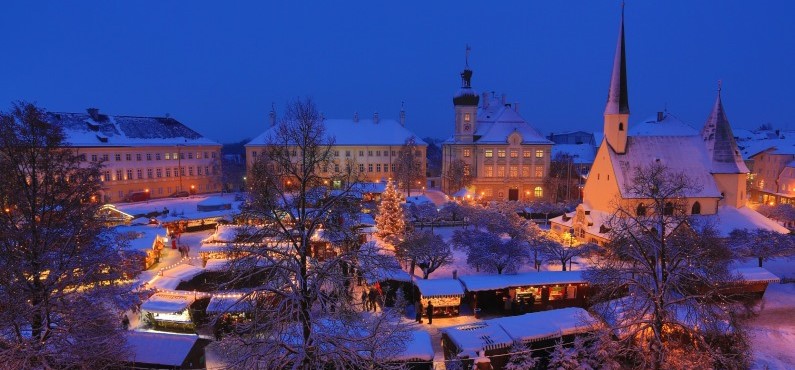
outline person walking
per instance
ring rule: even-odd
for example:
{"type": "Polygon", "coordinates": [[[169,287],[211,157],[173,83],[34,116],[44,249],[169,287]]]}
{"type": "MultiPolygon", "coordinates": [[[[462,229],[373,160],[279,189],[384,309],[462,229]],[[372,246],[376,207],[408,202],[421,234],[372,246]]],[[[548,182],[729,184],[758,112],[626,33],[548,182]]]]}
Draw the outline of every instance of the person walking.
{"type": "Polygon", "coordinates": [[[510,315],[511,314],[512,306],[512,300],[510,296],[511,295],[508,295],[504,303],[504,310],[506,315],[510,315]]]}
{"type": "Polygon", "coordinates": [[[526,305],[526,301],[524,298],[520,298],[522,299],[519,299],[518,310],[518,312],[520,315],[526,313],[527,306],[526,305]]]}
{"type": "Polygon", "coordinates": [[[434,307],[429,299],[428,304],[426,310],[426,315],[428,319],[428,324],[430,325],[432,324],[433,316],[433,311],[434,307]]]}
{"type": "Polygon", "coordinates": [[[528,312],[533,312],[535,301],[535,297],[532,293],[528,298],[528,312]]]}
{"type": "Polygon", "coordinates": [[[371,310],[374,312],[376,311],[376,305],[377,293],[375,289],[374,288],[370,288],[368,295],[369,305],[371,310]]]}
{"type": "Polygon", "coordinates": [[[417,300],[415,303],[415,318],[417,323],[422,323],[422,305],[420,300],[417,300]]]}
{"type": "Polygon", "coordinates": [[[361,310],[366,311],[370,308],[368,308],[367,300],[368,298],[367,291],[366,287],[362,289],[361,297],[361,301],[363,309],[361,310]]]}

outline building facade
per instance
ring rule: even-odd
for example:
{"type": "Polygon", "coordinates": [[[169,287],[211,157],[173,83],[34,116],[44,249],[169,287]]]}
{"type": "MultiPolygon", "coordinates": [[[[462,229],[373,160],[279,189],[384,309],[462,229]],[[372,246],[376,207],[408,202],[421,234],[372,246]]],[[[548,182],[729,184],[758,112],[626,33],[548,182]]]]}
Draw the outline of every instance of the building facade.
{"type": "Polygon", "coordinates": [[[86,162],[99,162],[103,163],[101,202],[120,202],[131,199],[130,195],[138,193],[146,196],[132,198],[137,200],[166,197],[179,192],[198,193],[216,192],[221,190],[221,145],[204,137],[173,118],[159,117],[109,116],[101,113],[96,109],[88,109],[87,113],[49,113],[51,120],[63,126],[67,141],[86,162]]]}
{"type": "MultiPolygon", "coordinates": [[[[407,140],[413,138],[415,143],[415,153],[413,153],[422,174],[426,173],[427,163],[426,156],[427,144],[405,127],[405,111],[401,110],[400,121],[389,119],[381,119],[376,112],[372,119],[360,119],[357,112],[352,119],[323,119],[327,136],[334,139],[331,149],[333,159],[326,172],[330,179],[330,185],[337,188],[343,185],[332,179],[334,173],[341,173],[348,165],[359,175],[357,180],[365,182],[379,182],[396,178],[399,154],[407,140]]],[[[252,166],[268,146],[275,131],[275,112],[271,112],[271,127],[245,145],[247,170],[250,171],[252,166]]],[[[420,179],[411,189],[420,190],[424,185],[426,180],[420,179]]]]}
{"type": "Polygon", "coordinates": [[[756,154],[751,157],[754,165],[750,191],[751,202],[762,203],[771,205],[780,204],[795,204],[795,146],[784,140],[776,140],[780,142],[756,154]]]}
{"type": "Polygon", "coordinates": [[[504,94],[500,100],[493,94],[484,93],[481,97],[471,88],[472,71],[468,67],[461,73],[462,87],[453,99],[455,118],[454,136],[442,143],[442,190],[451,195],[461,190],[453,188],[450,180],[451,170],[455,161],[463,161],[465,170],[473,180],[468,191],[485,200],[536,200],[545,198],[544,179],[549,169],[552,142],[546,139],[518,114],[518,104],[507,104],[504,94]]]}

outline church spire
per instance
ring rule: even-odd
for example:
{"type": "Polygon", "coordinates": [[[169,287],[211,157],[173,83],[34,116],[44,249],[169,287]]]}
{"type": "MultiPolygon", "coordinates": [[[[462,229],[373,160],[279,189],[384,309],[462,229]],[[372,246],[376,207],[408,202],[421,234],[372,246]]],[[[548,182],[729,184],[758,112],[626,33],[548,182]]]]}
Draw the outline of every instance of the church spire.
{"type": "Polygon", "coordinates": [[[607,102],[604,114],[630,114],[628,99],[627,74],[626,67],[626,58],[624,34],[624,5],[622,5],[620,28],[614,60],[607,102]]]}
{"type": "Polygon", "coordinates": [[[748,173],[749,171],[744,162],[740,154],[728,119],[722,104],[721,93],[721,81],[718,82],[717,98],[701,132],[702,137],[705,143],[711,162],[711,173],[748,173]]]}

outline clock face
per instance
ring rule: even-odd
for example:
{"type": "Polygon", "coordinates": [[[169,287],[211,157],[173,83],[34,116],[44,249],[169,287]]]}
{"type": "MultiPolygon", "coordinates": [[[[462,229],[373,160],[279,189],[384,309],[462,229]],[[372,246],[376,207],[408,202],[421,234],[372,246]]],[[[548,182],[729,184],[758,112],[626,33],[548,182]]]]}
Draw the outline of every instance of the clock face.
{"type": "Polygon", "coordinates": [[[471,129],[471,125],[469,124],[465,124],[464,126],[464,130],[467,131],[469,131],[471,129]]]}

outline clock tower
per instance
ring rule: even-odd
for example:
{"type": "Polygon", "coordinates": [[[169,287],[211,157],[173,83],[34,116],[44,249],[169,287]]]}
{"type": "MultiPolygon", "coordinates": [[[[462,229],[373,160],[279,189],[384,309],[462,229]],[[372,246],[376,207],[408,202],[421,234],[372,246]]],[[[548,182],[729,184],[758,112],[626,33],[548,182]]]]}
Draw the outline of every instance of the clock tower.
{"type": "Polygon", "coordinates": [[[462,85],[461,89],[457,92],[453,99],[455,110],[455,133],[454,137],[456,142],[469,143],[473,142],[473,135],[476,129],[477,111],[479,100],[479,96],[471,87],[471,78],[473,73],[468,64],[461,73],[462,85]]]}

